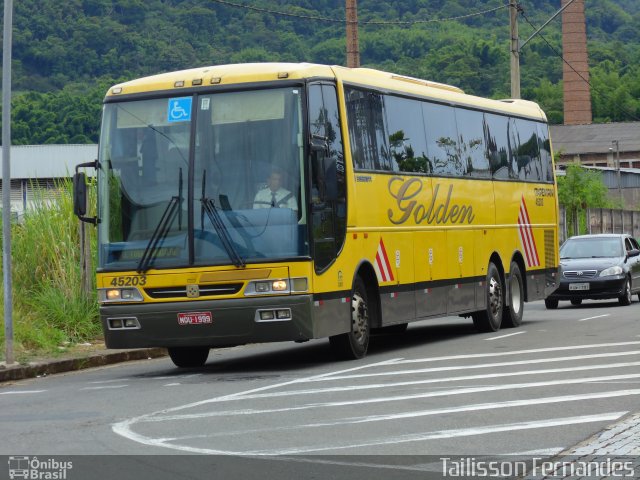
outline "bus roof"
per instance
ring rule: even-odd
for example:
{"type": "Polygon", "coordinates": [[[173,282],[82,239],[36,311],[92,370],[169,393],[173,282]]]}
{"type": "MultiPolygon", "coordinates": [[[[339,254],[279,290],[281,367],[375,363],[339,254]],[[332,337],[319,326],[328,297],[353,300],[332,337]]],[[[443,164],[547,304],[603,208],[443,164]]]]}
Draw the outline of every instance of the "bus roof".
{"type": "Polygon", "coordinates": [[[457,87],[440,83],[368,68],[353,68],[305,63],[246,63],[240,64],[217,65],[171,72],[140,78],[113,86],[107,93],[106,98],[127,94],[137,94],[158,91],[183,90],[187,88],[209,88],[216,85],[226,86],[236,84],[311,78],[335,78],[340,82],[390,92],[419,96],[440,102],[532,118],[546,121],[546,116],[535,102],[517,99],[494,100],[467,94],[457,87]]]}

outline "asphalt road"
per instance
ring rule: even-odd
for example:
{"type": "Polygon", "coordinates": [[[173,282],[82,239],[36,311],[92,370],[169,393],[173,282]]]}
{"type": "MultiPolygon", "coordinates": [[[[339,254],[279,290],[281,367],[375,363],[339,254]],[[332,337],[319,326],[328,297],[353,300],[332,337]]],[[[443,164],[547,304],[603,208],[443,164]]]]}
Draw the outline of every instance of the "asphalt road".
{"type": "MultiPolygon", "coordinates": [[[[470,320],[453,317],[411,324],[405,334],[373,337],[368,356],[361,361],[339,362],[333,359],[327,341],[254,345],[212,351],[205,368],[177,370],[168,358],[141,361],[0,385],[0,455],[124,455],[215,454],[221,472],[229,473],[239,466],[221,467],[228,455],[249,456],[252,471],[264,469],[264,455],[292,459],[309,473],[309,465],[323,465],[323,474],[337,478],[335,468],[344,473],[353,467],[365,478],[372,478],[371,467],[388,479],[398,472],[423,473],[438,470],[430,456],[454,458],[505,455],[553,455],[581,441],[627,414],[640,410],[640,304],[636,295],[631,306],[620,308],[616,302],[586,302],[577,308],[564,301],[557,310],[546,310],[542,302],[526,304],[523,326],[488,334],[476,334],[470,320]]],[[[358,478],[359,474],[351,472],[344,478],[358,478]]]]}

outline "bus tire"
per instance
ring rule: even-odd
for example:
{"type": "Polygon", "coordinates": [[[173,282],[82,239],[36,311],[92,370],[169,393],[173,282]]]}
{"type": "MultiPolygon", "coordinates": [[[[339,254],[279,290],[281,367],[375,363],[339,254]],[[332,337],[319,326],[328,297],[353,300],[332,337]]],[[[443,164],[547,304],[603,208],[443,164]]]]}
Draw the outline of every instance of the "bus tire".
{"type": "Polygon", "coordinates": [[[185,368],[201,367],[206,363],[209,353],[209,347],[171,347],[167,349],[172,362],[178,367],[185,368]]]}
{"type": "Polygon", "coordinates": [[[504,290],[499,270],[491,261],[487,268],[486,291],[486,307],[484,310],[473,312],[472,317],[474,325],[479,332],[494,332],[500,329],[503,317],[504,305],[504,290]]]}
{"type": "Polygon", "coordinates": [[[509,280],[509,287],[508,291],[509,297],[509,306],[504,309],[502,324],[504,327],[511,328],[519,327],[522,323],[523,319],[524,305],[524,284],[522,274],[519,265],[515,262],[511,262],[509,280]]]}
{"type": "Polygon", "coordinates": [[[366,354],[368,347],[370,336],[370,312],[371,312],[369,300],[364,282],[359,275],[355,280],[351,297],[351,312],[350,331],[345,333],[329,337],[330,344],[332,349],[338,358],[347,360],[363,358],[366,354]]]}

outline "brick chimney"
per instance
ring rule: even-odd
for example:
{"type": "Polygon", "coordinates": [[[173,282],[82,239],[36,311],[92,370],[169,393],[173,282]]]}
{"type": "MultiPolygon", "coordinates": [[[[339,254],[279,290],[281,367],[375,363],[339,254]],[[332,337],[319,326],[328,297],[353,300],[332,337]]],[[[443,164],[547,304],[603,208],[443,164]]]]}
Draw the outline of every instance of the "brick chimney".
{"type": "MultiPolygon", "coordinates": [[[[584,0],[576,0],[562,12],[563,57],[573,68],[563,61],[564,105],[564,125],[592,124],[592,110],[589,85],[585,80],[589,81],[589,73],[586,34],[586,20],[584,6],[584,0]]],[[[571,0],[561,0],[562,7],[571,0]]]]}

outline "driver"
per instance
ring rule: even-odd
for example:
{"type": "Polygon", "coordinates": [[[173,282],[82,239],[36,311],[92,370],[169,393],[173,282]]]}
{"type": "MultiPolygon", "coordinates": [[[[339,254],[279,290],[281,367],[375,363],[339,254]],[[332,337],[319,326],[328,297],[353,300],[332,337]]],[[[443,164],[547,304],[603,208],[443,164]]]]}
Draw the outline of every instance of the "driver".
{"type": "Polygon", "coordinates": [[[267,187],[258,191],[254,199],[253,208],[289,208],[295,211],[298,210],[296,199],[290,191],[282,187],[282,171],[277,168],[273,168],[267,180],[267,187]]]}

